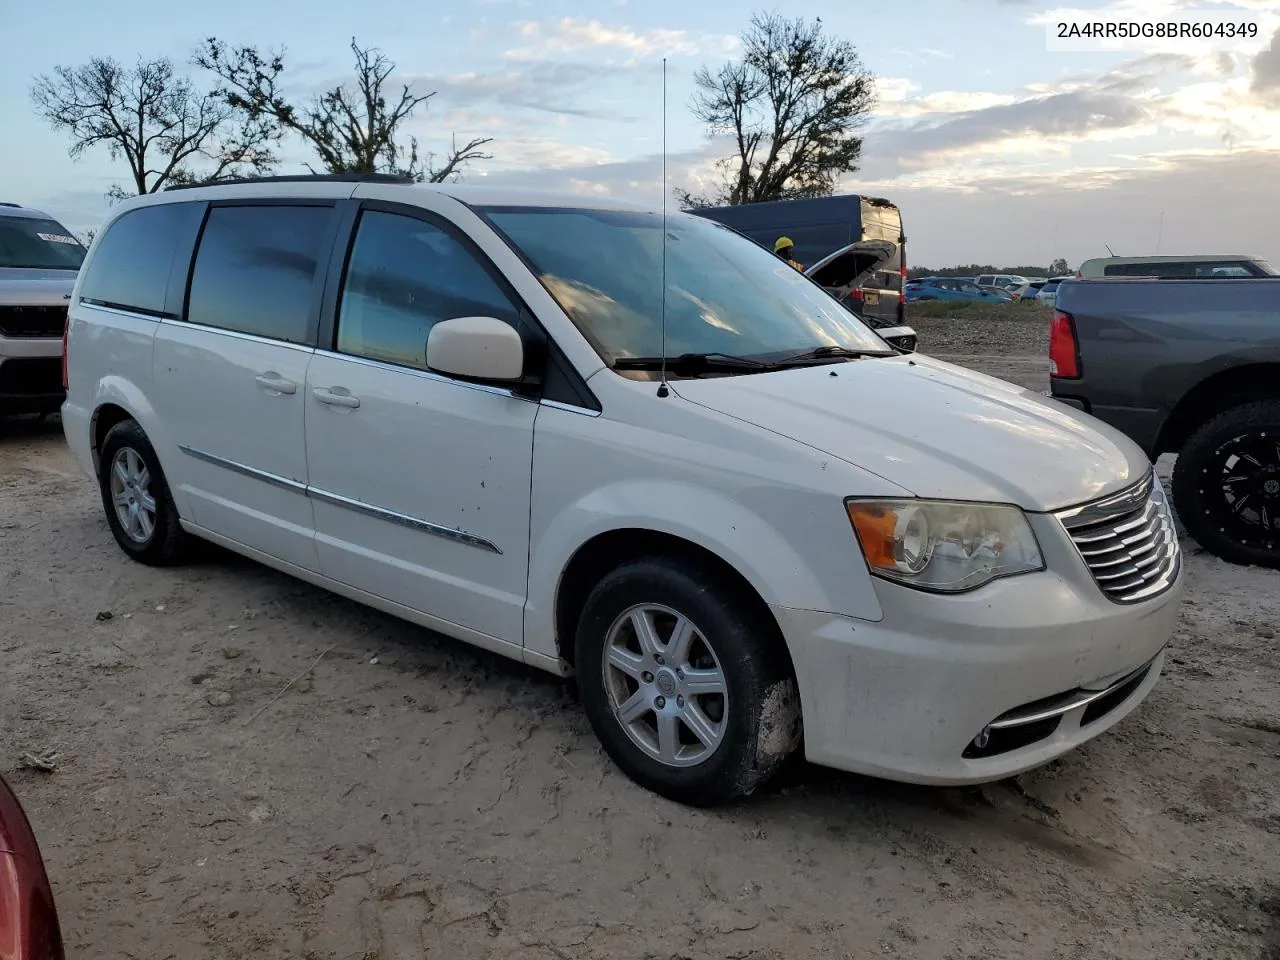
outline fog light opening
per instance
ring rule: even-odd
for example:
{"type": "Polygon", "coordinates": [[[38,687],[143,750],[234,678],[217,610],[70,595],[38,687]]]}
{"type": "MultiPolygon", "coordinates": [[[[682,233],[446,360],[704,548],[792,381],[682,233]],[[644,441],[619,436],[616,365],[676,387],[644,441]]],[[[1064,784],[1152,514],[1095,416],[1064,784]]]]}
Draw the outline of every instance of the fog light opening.
{"type": "Polygon", "coordinates": [[[991,730],[989,726],[983,728],[977,736],[973,739],[972,744],[976,750],[983,750],[987,747],[990,740],[991,730]]]}

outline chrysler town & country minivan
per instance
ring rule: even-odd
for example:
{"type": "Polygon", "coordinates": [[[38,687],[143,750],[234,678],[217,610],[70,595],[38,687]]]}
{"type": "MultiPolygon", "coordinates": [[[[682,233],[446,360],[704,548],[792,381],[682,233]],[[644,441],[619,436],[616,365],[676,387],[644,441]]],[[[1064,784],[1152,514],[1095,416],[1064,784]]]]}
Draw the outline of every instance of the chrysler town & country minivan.
{"type": "Polygon", "coordinates": [[[606,199],[350,176],[277,178],[171,190],[122,203],[92,247],[73,294],[68,334],[65,436],[84,470],[98,482],[109,528],[125,554],[148,564],[177,563],[193,538],[208,540],[378,609],[560,675],[574,674],[591,724],[610,755],[633,780],[679,801],[709,805],[751,794],[796,749],[818,764],[910,782],[956,784],[998,779],[1041,764],[1100,733],[1137,707],[1158,680],[1182,590],[1181,555],[1163,488],[1140,449],[1110,427],[1035,393],[924,356],[898,353],[820,286],[737,233],[701,217],[664,214],[606,199]]]}

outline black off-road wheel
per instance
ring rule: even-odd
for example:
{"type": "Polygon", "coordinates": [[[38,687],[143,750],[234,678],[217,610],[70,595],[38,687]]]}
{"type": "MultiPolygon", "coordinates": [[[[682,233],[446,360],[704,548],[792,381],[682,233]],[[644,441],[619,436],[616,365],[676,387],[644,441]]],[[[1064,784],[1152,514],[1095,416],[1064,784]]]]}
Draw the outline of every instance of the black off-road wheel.
{"type": "Polygon", "coordinates": [[[605,576],[588,596],[576,633],[575,662],[581,698],[593,729],[611,758],[635,782],[671,800],[698,807],[724,804],[746,797],[767,781],[797,747],[801,739],[799,698],[791,667],[776,626],[762,621],[760,605],[715,570],[695,562],[652,556],[626,563],[605,576]]]}
{"type": "Polygon", "coordinates": [[[112,427],[104,440],[100,454],[98,474],[101,496],[108,523],[120,548],[133,559],[149,565],[164,566],[180,563],[188,552],[190,539],[181,526],[178,513],[154,449],[137,421],[126,420],[112,427]]]}
{"type": "Polygon", "coordinates": [[[1173,476],[1173,499],[1179,516],[1187,530],[1204,549],[1230,562],[1280,568],[1280,401],[1266,401],[1239,406],[1221,413],[1197,429],[1179,452],[1173,476]]]}

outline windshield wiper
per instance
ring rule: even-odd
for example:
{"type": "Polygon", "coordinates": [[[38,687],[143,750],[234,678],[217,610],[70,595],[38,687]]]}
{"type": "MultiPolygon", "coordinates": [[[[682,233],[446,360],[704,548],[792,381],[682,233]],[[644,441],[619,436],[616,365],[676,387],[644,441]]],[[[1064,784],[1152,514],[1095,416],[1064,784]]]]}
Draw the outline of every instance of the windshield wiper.
{"type": "Polygon", "coordinates": [[[838,360],[847,359],[858,359],[869,356],[884,356],[884,352],[870,351],[858,351],[835,345],[825,345],[778,360],[777,365],[796,365],[814,361],[838,360]]]}
{"type": "Polygon", "coordinates": [[[708,372],[755,372],[776,369],[778,365],[725,354],[711,352],[707,353],[688,353],[664,358],[660,356],[621,357],[613,361],[612,368],[620,370],[658,371],[665,368],[678,375],[692,376],[708,372]]]}

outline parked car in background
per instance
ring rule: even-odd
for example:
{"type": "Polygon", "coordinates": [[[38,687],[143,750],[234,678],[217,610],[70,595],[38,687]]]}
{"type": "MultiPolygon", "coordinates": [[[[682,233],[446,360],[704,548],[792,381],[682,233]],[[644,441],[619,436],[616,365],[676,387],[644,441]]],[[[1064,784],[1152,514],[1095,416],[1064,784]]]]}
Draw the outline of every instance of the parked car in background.
{"type": "Polygon", "coordinates": [[[1011,284],[1017,279],[1013,275],[997,274],[978,275],[974,280],[979,286],[990,287],[994,287],[998,286],[1002,288],[1007,284],[1011,284]]]}
{"type": "Polygon", "coordinates": [[[937,300],[944,301],[966,301],[1011,302],[1012,298],[1006,292],[990,288],[984,288],[974,283],[967,282],[959,278],[933,277],[925,277],[908,282],[905,291],[908,302],[937,300]]]}
{"type": "Polygon", "coordinates": [[[62,341],[71,291],[86,250],[68,230],[47,214],[10,203],[0,203],[0,413],[49,413],[58,410],[64,396],[61,372],[62,341]]]}
{"type": "Polygon", "coordinates": [[[1004,286],[1002,289],[1006,292],[1016,301],[1020,301],[1036,294],[1045,281],[1039,278],[1038,284],[1036,279],[1022,277],[1017,279],[1016,283],[1004,286]]]}
{"type": "Polygon", "coordinates": [[[1107,277],[1150,277],[1164,279],[1238,279],[1274,276],[1278,273],[1268,262],[1258,257],[1237,255],[1197,255],[1189,256],[1116,257],[1095,258],[1085,261],[1079,269],[1078,277],[1084,279],[1097,279],[1107,277]]]}
{"type": "Polygon", "coordinates": [[[786,236],[794,242],[794,257],[807,268],[838,251],[858,242],[882,242],[894,244],[894,251],[848,292],[848,302],[867,324],[880,331],[906,326],[903,288],[906,276],[906,241],[900,209],[887,199],[856,195],[777,201],[694,209],[688,212],[726,225],[770,250],[779,237],[786,236]]]}
{"type": "Polygon", "coordinates": [[[1183,588],[1177,541],[1160,484],[1140,448],[1118,432],[1036,393],[921,355],[901,355],[817,284],[743,236],[710,220],[590,197],[354,175],[274,178],[164,191],[122,202],[96,242],[72,296],[64,432],[79,465],[97,482],[107,523],[124,556],[156,566],[178,562],[193,536],[203,538],[376,608],[556,674],[575,673],[586,714],[606,751],[633,780],[677,801],[709,805],[751,794],[801,745],[811,762],[912,782],[954,784],[1001,779],[1042,764],[1101,733],[1137,707],[1158,680],[1183,588]],[[1137,595],[1112,587],[1088,554],[1095,535],[1126,536],[1111,523],[1137,509],[1159,520],[1144,532],[1161,585],[1137,595]]]}
{"type": "MultiPolygon", "coordinates": [[[[1061,284],[1051,329],[1052,395],[1118,428],[1140,444],[1152,460],[1165,453],[1177,453],[1171,494],[1186,530],[1207,550],[1229,561],[1280,567],[1280,325],[1277,321],[1280,277],[1223,284],[1217,281],[1107,280],[1071,281],[1061,284]]],[[[1156,562],[1149,552],[1116,542],[1096,556],[1114,559],[1117,582],[1139,582],[1156,562]]],[[[1140,532],[1151,518],[1142,515],[1133,529],[1140,532]]]]}
{"type": "Polygon", "coordinates": [[[1050,307],[1054,306],[1056,300],[1056,296],[1059,284],[1066,280],[1076,279],[1074,276],[1061,276],[1046,280],[1035,295],[1034,299],[1038,302],[1050,307]]]}
{"type": "Polygon", "coordinates": [[[57,910],[39,846],[28,819],[17,797],[6,782],[0,777],[0,960],[64,960],[64,950],[57,910]]]}

